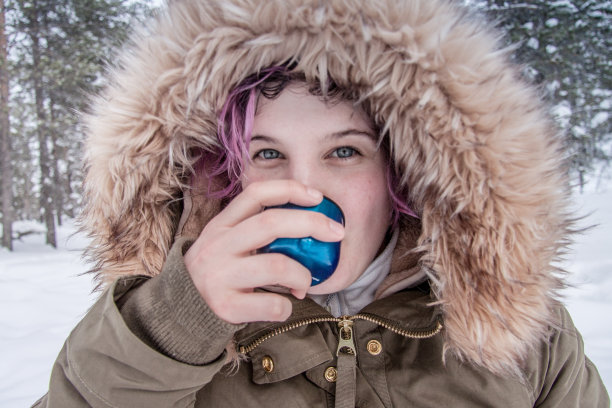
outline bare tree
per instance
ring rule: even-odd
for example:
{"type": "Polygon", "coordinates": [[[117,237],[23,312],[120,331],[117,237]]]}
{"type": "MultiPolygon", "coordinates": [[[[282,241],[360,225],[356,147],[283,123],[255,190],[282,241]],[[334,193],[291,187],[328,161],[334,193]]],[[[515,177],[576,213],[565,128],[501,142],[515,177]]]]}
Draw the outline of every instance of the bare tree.
{"type": "Polygon", "coordinates": [[[3,231],[2,240],[2,246],[12,250],[12,224],[13,220],[12,201],[13,197],[12,190],[12,181],[13,175],[11,163],[11,139],[9,109],[9,91],[8,50],[7,39],[5,29],[5,1],[3,0],[0,6],[0,162],[1,170],[2,220],[3,231]]]}

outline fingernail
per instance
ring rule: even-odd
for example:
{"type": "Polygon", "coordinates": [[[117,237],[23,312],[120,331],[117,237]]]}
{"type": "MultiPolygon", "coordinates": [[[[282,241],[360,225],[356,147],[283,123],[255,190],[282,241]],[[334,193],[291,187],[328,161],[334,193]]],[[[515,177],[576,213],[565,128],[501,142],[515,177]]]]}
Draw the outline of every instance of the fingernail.
{"type": "Polygon", "coordinates": [[[330,228],[335,234],[339,236],[343,236],[344,234],[344,227],[340,224],[333,221],[329,221],[330,228]]]}
{"type": "Polygon", "coordinates": [[[306,291],[302,290],[293,290],[293,295],[298,299],[304,299],[306,295],[306,291]]]}

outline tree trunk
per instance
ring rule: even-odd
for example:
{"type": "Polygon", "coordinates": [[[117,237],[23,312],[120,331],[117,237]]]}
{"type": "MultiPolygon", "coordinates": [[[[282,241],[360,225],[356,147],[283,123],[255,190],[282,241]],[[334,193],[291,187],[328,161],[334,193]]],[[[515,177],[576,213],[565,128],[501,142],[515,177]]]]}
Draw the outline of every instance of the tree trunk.
{"type": "MultiPolygon", "coordinates": [[[[38,216],[37,211],[35,208],[35,203],[30,194],[24,193],[22,200],[23,200],[22,205],[23,215],[25,219],[32,220],[37,219],[38,216]]],[[[34,191],[35,187],[33,182],[30,177],[24,177],[23,179],[24,187],[23,191],[27,192],[34,191]]]]}
{"type": "Polygon", "coordinates": [[[39,164],[41,173],[40,177],[41,193],[40,199],[42,214],[42,219],[46,227],[46,243],[57,248],[51,179],[52,175],[51,173],[48,132],[46,128],[46,116],[44,108],[44,102],[43,87],[41,75],[42,70],[39,25],[40,20],[36,6],[32,7],[32,14],[31,19],[32,27],[29,34],[32,44],[33,78],[34,93],[35,99],[35,106],[37,122],[36,131],[39,143],[39,164]]]}
{"type": "Polygon", "coordinates": [[[2,241],[2,246],[12,250],[12,226],[13,218],[12,203],[13,199],[12,186],[13,173],[11,162],[11,139],[9,109],[9,79],[7,54],[7,41],[5,31],[5,7],[4,0],[1,1],[0,8],[0,160],[1,166],[2,224],[3,228],[2,241]]]}
{"type": "Polygon", "coordinates": [[[62,225],[62,218],[64,202],[63,191],[63,185],[60,174],[58,163],[62,155],[58,146],[58,137],[57,130],[53,127],[56,123],[55,104],[52,97],[49,101],[50,124],[51,124],[53,128],[48,130],[51,137],[52,145],[52,149],[50,153],[52,171],[53,175],[53,186],[52,199],[58,227],[62,225]]]}

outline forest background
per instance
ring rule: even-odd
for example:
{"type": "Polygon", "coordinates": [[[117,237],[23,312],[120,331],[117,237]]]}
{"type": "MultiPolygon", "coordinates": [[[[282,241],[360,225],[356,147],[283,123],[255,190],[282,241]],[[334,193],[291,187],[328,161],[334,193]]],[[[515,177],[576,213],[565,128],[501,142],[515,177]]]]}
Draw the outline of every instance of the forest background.
{"type": "MultiPolygon", "coordinates": [[[[1,0],[0,25],[0,181],[2,232],[1,245],[10,250],[14,240],[34,231],[13,231],[13,223],[22,220],[38,220],[45,225],[45,242],[53,247],[57,246],[56,230],[65,220],[77,218],[82,202],[82,156],[84,133],[78,114],[87,111],[89,99],[105,84],[104,71],[113,66],[113,56],[127,38],[132,28],[155,12],[161,0],[1,0]]],[[[611,21],[612,1],[567,0],[545,1],[462,0],[467,4],[486,13],[505,33],[505,40],[514,50],[514,59],[521,65],[524,78],[539,87],[543,99],[547,101],[565,142],[572,187],[581,191],[587,183],[607,184],[610,179],[610,162],[612,155],[612,122],[609,117],[612,100],[611,21]]]]}
{"type": "MultiPolygon", "coordinates": [[[[84,131],[78,115],[87,111],[89,99],[105,85],[105,70],[113,67],[117,50],[127,39],[132,30],[156,11],[162,0],[0,0],[0,211],[2,243],[0,250],[0,407],[27,407],[45,392],[52,364],[65,338],[95,299],[91,276],[81,274],[89,268],[79,257],[88,240],[76,231],[74,220],[79,215],[82,199],[82,155],[84,131]]],[[[585,350],[596,364],[608,388],[612,391],[612,327],[599,321],[612,314],[612,254],[609,243],[612,236],[612,168],[612,124],[609,117],[612,100],[612,64],[610,60],[612,1],[534,0],[527,1],[457,0],[482,11],[501,29],[526,80],[537,85],[548,105],[564,140],[577,213],[588,215],[581,226],[599,224],[578,239],[566,261],[570,286],[565,292],[564,300],[585,340],[585,350]]]]}

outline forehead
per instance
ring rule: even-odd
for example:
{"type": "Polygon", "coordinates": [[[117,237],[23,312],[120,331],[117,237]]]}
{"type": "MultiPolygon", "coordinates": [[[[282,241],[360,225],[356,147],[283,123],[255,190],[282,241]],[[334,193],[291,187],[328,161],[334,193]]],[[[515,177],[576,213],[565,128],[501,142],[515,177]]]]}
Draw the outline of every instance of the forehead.
{"type": "Polygon", "coordinates": [[[317,129],[321,131],[337,132],[343,130],[342,127],[348,127],[375,134],[375,128],[372,121],[362,108],[349,100],[340,98],[326,98],[318,95],[314,95],[310,92],[307,84],[301,83],[291,83],[274,98],[260,97],[258,101],[254,121],[254,131],[261,128],[272,129],[279,127],[295,125],[304,127],[303,130],[312,129],[317,129]]]}

